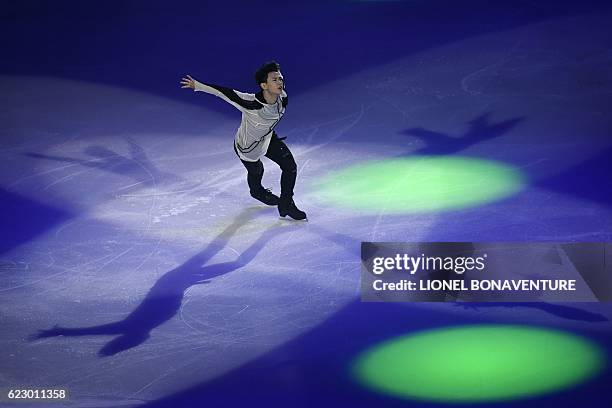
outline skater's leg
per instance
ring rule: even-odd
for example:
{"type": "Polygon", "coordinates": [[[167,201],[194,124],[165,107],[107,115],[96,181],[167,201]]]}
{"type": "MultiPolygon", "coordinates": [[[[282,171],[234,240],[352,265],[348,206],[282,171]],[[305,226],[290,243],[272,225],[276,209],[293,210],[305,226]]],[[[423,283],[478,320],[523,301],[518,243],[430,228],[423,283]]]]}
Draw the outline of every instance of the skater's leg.
{"type": "MultiPolygon", "coordinates": [[[[256,192],[263,190],[261,183],[263,176],[264,172],[264,168],[261,160],[254,162],[245,161],[240,159],[241,163],[243,164],[247,171],[247,182],[251,193],[256,192]]],[[[234,150],[238,156],[235,145],[234,150]]]]}
{"type": "Polygon", "coordinates": [[[278,206],[278,210],[281,217],[288,215],[295,220],[306,220],[306,213],[297,208],[292,198],[297,175],[297,166],[291,152],[284,142],[274,134],[271,140],[266,156],[280,166],[281,170],[281,195],[278,206]]]}
{"type": "MultiPolygon", "coordinates": [[[[268,190],[264,189],[261,183],[264,172],[264,168],[261,160],[254,162],[245,161],[240,159],[241,162],[247,170],[247,181],[251,196],[268,205],[278,205],[279,198],[268,190]]],[[[234,150],[236,151],[235,145],[234,150]]]]}
{"type": "Polygon", "coordinates": [[[264,169],[262,162],[259,160],[256,162],[249,162],[240,160],[247,170],[247,182],[251,193],[255,193],[263,189],[261,182],[263,177],[264,169]]]}
{"type": "Polygon", "coordinates": [[[267,157],[279,165],[281,169],[281,198],[285,198],[289,199],[292,197],[297,175],[297,166],[292,154],[287,145],[274,134],[270,142],[269,147],[265,156],[267,157]]]}

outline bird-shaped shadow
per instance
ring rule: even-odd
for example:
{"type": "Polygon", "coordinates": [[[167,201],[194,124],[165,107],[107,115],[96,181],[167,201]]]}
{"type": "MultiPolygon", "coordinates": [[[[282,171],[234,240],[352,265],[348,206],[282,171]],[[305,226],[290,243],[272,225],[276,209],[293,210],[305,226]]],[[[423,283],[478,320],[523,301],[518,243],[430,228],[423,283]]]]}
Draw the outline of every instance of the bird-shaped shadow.
{"type": "Polygon", "coordinates": [[[468,122],[469,128],[463,135],[454,137],[448,134],[433,131],[418,127],[406,129],[399,133],[417,137],[427,144],[426,146],[414,152],[414,154],[427,155],[448,155],[456,153],[480,142],[496,138],[506,133],[518,125],[525,118],[521,117],[512,118],[496,123],[490,123],[490,118],[491,112],[486,112],[468,122]]]}
{"type": "Polygon", "coordinates": [[[129,146],[129,156],[124,156],[115,152],[104,146],[98,145],[90,146],[84,149],[84,153],[91,157],[90,159],[84,159],[35,153],[24,153],[25,156],[36,158],[76,164],[83,166],[132,178],[136,182],[121,189],[122,190],[137,186],[140,187],[155,187],[161,184],[167,184],[184,183],[187,181],[179,176],[169,173],[160,171],[156,166],[149,158],[143,148],[130,138],[125,139],[129,146]]]}
{"type": "Polygon", "coordinates": [[[102,347],[98,354],[102,356],[110,356],[139,345],[148,339],[152,330],[172,318],[180,309],[184,295],[187,289],[194,285],[206,283],[211,279],[218,277],[247,266],[265,246],[267,242],[280,233],[294,230],[297,226],[284,224],[280,221],[264,230],[260,236],[233,261],[219,263],[208,265],[206,264],[213,256],[221,251],[240,228],[253,219],[262,208],[256,207],[245,210],[204,249],[176,268],[167,272],[157,280],[138,307],[122,320],[106,324],[90,327],[69,328],[57,326],[47,330],[41,330],[30,340],[59,336],[115,335],[115,338],[102,347]]]}

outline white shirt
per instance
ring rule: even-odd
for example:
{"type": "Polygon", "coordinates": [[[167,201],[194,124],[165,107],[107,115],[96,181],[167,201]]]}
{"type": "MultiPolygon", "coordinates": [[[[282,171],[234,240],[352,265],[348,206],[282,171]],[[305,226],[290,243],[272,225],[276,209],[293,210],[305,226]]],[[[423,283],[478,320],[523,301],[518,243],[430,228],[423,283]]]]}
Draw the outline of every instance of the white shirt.
{"type": "Polygon", "coordinates": [[[265,155],[274,132],[274,128],[278,123],[284,114],[288,103],[288,98],[284,89],[274,104],[268,104],[263,97],[263,91],[256,94],[246,93],[212,84],[205,84],[195,81],[195,91],[202,91],[219,97],[232,105],[242,112],[242,119],[235,136],[235,146],[240,158],[246,161],[255,162],[265,155]]]}

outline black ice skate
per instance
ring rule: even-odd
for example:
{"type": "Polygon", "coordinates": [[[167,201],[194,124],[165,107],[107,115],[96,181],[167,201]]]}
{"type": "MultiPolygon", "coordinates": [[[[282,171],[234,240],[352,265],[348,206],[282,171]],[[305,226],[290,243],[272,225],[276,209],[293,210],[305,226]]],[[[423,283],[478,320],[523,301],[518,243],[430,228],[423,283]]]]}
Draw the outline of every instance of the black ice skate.
{"type": "Polygon", "coordinates": [[[278,207],[279,215],[282,217],[288,216],[295,220],[306,220],[306,213],[297,208],[292,198],[286,199],[281,198],[278,207]]]}
{"type": "Polygon", "coordinates": [[[273,206],[279,205],[280,200],[279,197],[272,193],[270,189],[262,189],[255,192],[250,193],[252,197],[268,205],[273,206]]]}

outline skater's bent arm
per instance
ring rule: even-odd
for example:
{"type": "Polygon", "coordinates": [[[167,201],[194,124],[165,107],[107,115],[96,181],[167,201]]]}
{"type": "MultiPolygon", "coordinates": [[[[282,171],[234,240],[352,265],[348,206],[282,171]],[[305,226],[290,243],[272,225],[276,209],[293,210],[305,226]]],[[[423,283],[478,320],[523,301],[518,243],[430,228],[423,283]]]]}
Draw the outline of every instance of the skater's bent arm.
{"type": "Polygon", "coordinates": [[[192,78],[192,77],[188,75],[181,80],[182,88],[190,88],[197,92],[205,92],[216,96],[231,104],[241,111],[260,108],[261,104],[256,101],[253,94],[244,93],[228,88],[217,85],[202,83],[192,78]]]}

